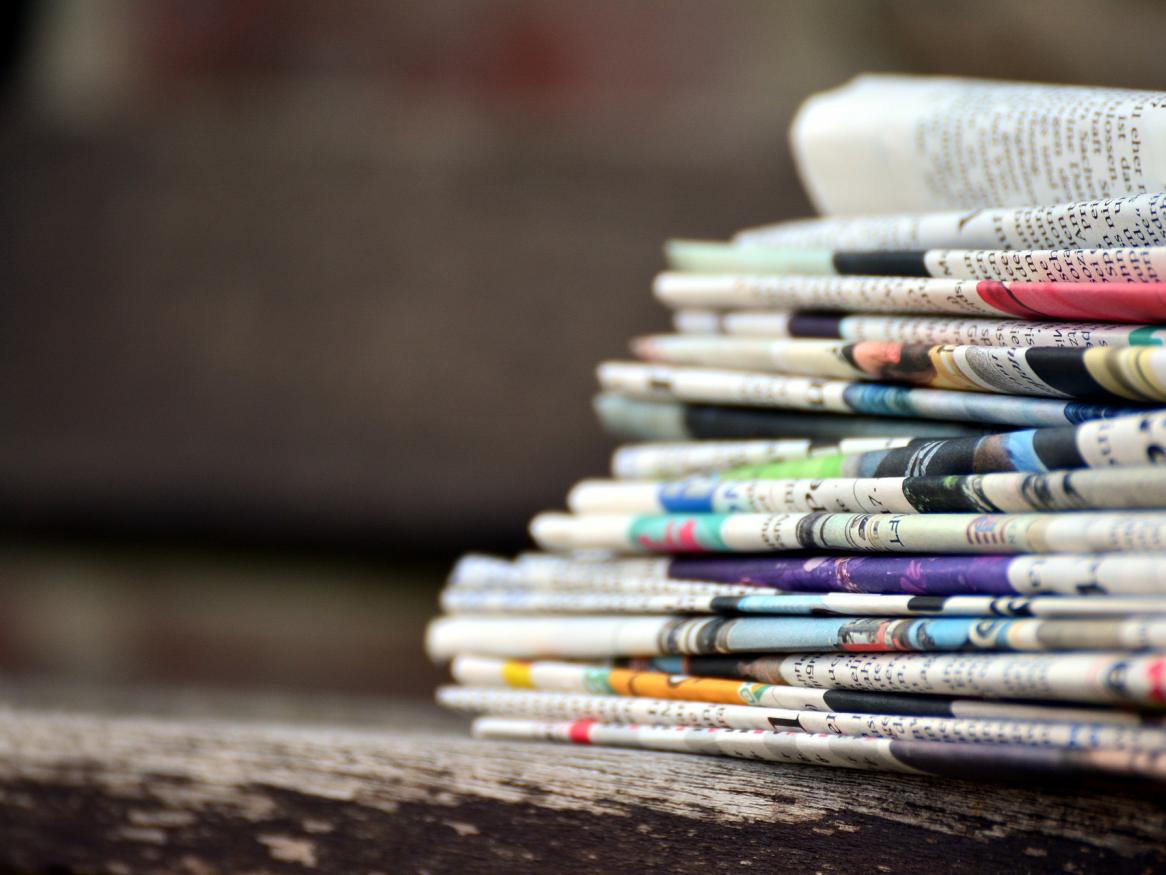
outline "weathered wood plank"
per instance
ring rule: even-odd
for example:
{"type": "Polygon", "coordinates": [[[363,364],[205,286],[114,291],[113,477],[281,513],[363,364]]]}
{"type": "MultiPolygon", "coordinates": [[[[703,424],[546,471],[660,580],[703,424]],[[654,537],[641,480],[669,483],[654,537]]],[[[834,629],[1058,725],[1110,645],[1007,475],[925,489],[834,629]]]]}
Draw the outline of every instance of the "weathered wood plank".
{"type": "MultiPolygon", "coordinates": [[[[474,741],[460,722],[425,707],[373,707],[361,714],[332,707],[314,710],[305,723],[262,719],[259,704],[246,716],[212,720],[159,699],[164,718],[62,711],[24,704],[0,712],[0,863],[23,869],[120,873],[189,872],[386,872],[607,871],[640,867],[648,872],[827,871],[870,869],[889,872],[978,871],[1145,871],[1166,866],[1166,804],[1153,788],[1114,787],[1036,788],[860,773],[659,753],[474,741]]],[[[141,711],[148,697],[133,700],[141,711]]]]}

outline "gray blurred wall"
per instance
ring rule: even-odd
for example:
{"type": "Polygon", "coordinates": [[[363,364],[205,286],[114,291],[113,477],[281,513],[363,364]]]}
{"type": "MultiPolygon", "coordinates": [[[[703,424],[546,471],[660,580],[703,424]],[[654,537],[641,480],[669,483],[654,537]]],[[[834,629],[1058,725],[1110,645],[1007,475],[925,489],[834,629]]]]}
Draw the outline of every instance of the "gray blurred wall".
{"type": "Polygon", "coordinates": [[[611,444],[598,431],[588,409],[596,360],[623,354],[627,337],[668,325],[648,293],[667,236],[722,237],[739,228],[807,211],[790,162],[784,131],[800,98],[864,70],[898,70],[1166,88],[1159,41],[1166,7],[1148,2],[977,3],[565,2],[312,3],[73,0],[37,9],[0,127],[0,526],[11,529],[213,534],[248,539],[356,541],[415,551],[519,546],[529,514],[556,505],[574,478],[603,471],[611,444]]]}

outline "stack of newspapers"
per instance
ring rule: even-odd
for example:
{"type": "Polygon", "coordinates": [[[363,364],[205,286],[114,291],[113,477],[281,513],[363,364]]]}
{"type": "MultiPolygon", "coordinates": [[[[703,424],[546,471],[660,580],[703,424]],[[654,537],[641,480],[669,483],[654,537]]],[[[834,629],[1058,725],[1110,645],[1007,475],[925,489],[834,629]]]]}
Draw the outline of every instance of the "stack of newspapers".
{"type": "Polygon", "coordinates": [[[635,361],[602,363],[596,411],[607,430],[633,442],[615,450],[610,478],[583,480],[567,496],[569,512],[540,514],[530,524],[539,551],[509,560],[471,554],[457,563],[427,637],[432,658],[450,662],[456,684],[438,690],[442,705],[478,714],[473,731],[480,737],[607,745],[913,773],[999,777],[1099,774],[1166,780],[1166,486],[1166,352],[1166,217],[1166,94],[901,76],[866,76],[805,102],[790,135],[802,179],[822,216],[743,231],[727,242],[670,241],[654,294],[673,313],[675,333],[634,340],[635,361]]]}

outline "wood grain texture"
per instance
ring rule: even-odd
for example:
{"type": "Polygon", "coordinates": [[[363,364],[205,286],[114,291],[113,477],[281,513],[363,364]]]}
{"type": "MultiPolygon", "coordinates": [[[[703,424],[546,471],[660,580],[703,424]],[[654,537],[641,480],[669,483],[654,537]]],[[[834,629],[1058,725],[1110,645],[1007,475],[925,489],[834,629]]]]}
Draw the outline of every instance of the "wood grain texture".
{"type": "Polygon", "coordinates": [[[426,706],[294,707],[258,698],[218,719],[173,698],[130,697],[115,701],[119,716],[89,700],[82,710],[60,710],[20,695],[0,716],[0,863],[20,870],[111,873],[346,872],[646,871],[650,872],[873,871],[1149,871],[1166,866],[1166,804],[1154,788],[1105,785],[1041,788],[892,776],[681,755],[518,743],[484,743],[468,738],[463,723],[426,706]]]}

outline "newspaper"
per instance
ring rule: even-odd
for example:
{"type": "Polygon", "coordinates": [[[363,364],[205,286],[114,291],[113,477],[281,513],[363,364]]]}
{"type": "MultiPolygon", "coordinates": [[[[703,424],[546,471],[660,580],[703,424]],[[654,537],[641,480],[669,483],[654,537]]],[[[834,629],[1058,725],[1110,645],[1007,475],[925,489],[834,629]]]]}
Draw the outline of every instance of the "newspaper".
{"type": "Polygon", "coordinates": [[[894,211],[966,210],[1077,202],[1166,190],[1166,96],[1160,92],[923,76],[868,74],[830,91],[813,95],[803,104],[792,125],[791,142],[800,175],[819,213],[848,214],[894,211]]]}
{"type": "Polygon", "coordinates": [[[695,592],[681,584],[665,592],[636,593],[542,592],[525,589],[473,590],[447,587],[439,598],[444,613],[480,615],[563,614],[658,614],[662,613],[805,616],[861,616],[1090,617],[1166,615],[1166,594],[1155,596],[1074,597],[1070,596],[979,596],[971,595],[931,596],[849,593],[804,594],[784,593],[728,595],[695,592]]]}
{"type": "Polygon", "coordinates": [[[450,666],[451,675],[460,684],[477,687],[543,690],[613,696],[639,696],[695,702],[829,712],[859,712],[876,714],[1088,723],[1127,726],[1163,726],[1160,715],[1099,705],[1050,704],[1046,702],[993,700],[951,695],[935,695],[766,684],[725,678],[670,674],[604,665],[544,660],[531,661],[472,656],[457,656],[450,666]]]}
{"type": "Polygon", "coordinates": [[[796,248],[823,248],[853,251],[885,251],[948,248],[976,249],[1103,248],[1140,247],[1166,245],[1166,193],[1151,191],[1147,193],[1074,203],[1018,208],[993,208],[926,213],[907,213],[803,219],[746,229],[733,236],[736,243],[796,248]]]}
{"type": "Polygon", "coordinates": [[[612,393],[601,393],[593,400],[595,412],[605,430],[622,440],[685,441],[698,439],[787,438],[841,439],[862,436],[902,437],[943,437],[990,432],[999,429],[985,423],[914,419],[909,420],[899,417],[825,413],[803,413],[766,409],[639,399],[612,393]]]}
{"type": "Polygon", "coordinates": [[[862,477],[894,477],[941,476],[1014,471],[1038,472],[1056,469],[1099,468],[1160,464],[1166,457],[1166,413],[1157,412],[1085,423],[1079,426],[1022,430],[976,438],[928,439],[913,441],[903,447],[852,454],[824,454],[801,460],[789,460],[729,469],[717,474],[725,479],[740,480],[862,477]]]}
{"type": "Polygon", "coordinates": [[[1166,617],[1156,616],[1114,619],[1007,619],[976,617],[900,618],[771,617],[601,616],[478,616],[456,615],[437,618],[428,627],[425,644],[432,659],[445,660],[464,654],[526,658],[606,659],[614,657],[834,651],[1090,650],[1166,648],[1166,617]]]}
{"type": "Polygon", "coordinates": [[[817,310],[855,313],[944,314],[968,318],[995,317],[1124,323],[1152,323],[1166,321],[1166,285],[1158,282],[1135,282],[1116,277],[1109,282],[1065,280],[1058,282],[998,281],[998,277],[961,278],[919,278],[904,276],[783,275],[775,272],[745,273],[726,265],[714,272],[687,273],[665,272],[657,275],[653,284],[654,297],[671,309],[709,308],[715,310],[817,310]]]}
{"type": "Polygon", "coordinates": [[[1107,749],[1046,748],[1022,745],[983,745],[978,743],[914,741],[793,732],[598,723],[592,720],[546,721],[525,718],[479,717],[472,726],[475,737],[505,740],[541,740],[736,757],[777,762],[982,779],[1056,778],[1063,780],[1074,775],[1105,774],[1166,781],[1166,751],[1119,751],[1107,749]]]}
{"type": "Polygon", "coordinates": [[[1166,326],[1160,325],[1088,322],[1040,321],[997,318],[972,319],[946,316],[849,315],[802,311],[746,310],[725,312],[693,309],[676,311],[673,315],[674,329],[681,334],[704,335],[727,335],[740,337],[841,339],[853,342],[878,341],[911,344],[1073,348],[1162,346],[1166,341],[1166,326]]]}
{"type": "Polygon", "coordinates": [[[543,549],[554,551],[592,549],[631,552],[690,553],[711,552],[776,552],[813,549],[885,552],[946,553],[1079,553],[1130,550],[1152,552],[1166,551],[1166,511],[1133,513],[1109,512],[1062,514],[966,514],[948,513],[914,514],[840,513],[718,514],[684,513],[649,515],[540,513],[529,525],[535,542],[543,549]]]}
{"type": "Polygon", "coordinates": [[[688,513],[867,512],[873,513],[1010,512],[1100,509],[1166,509],[1166,466],[1125,466],[1040,473],[1008,472],[954,476],[811,479],[768,479],[740,480],[719,476],[695,476],[675,481],[631,481],[588,479],[576,484],[568,494],[568,508],[577,513],[634,513],[639,514],[688,513]]]}
{"type": "Polygon", "coordinates": [[[1120,348],[990,347],[971,345],[929,345],[876,341],[842,342],[818,339],[777,340],[742,337],[713,337],[682,335],[661,335],[637,338],[632,345],[637,357],[655,363],[769,372],[825,378],[875,380],[944,389],[1042,397],[1100,399],[1112,404],[1166,402],[1166,350],[1153,347],[1120,348]]]}
{"type": "Polygon", "coordinates": [[[851,454],[906,446],[912,439],[907,437],[858,437],[826,442],[804,439],[752,440],[713,440],[694,442],[645,443],[619,447],[612,455],[611,468],[614,477],[631,480],[672,478],[691,473],[728,469],[749,465],[835,454],[851,454]]]}
{"type": "Polygon", "coordinates": [[[1088,653],[940,653],[936,654],[848,653],[799,654],[792,656],[694,657],[632,661],[628,666],[639,670],[729,678],[825,689],[843,689],[882,692],[1090,702],[1150,708],[1166,708],[1166,652],[1132,653],[1124,651],[1088,653]]]}
{"type": "Polygon", "coordinates": [[[603,389],[642,398],[774,408],[778,409],[909,417],[942,418],[1020,426],[1054,426],[1137,413],[1144,409],[1134,405],[1118,406],[1049,399],[1035,399],[956,390],[906,387],[883,383],[777,375],[706,368],[688,368],[633,362],[605,362],[598,367],[598,379],[603,389]]]}
{"type": "Polygon", "coordinates": [[[1166,595],[1166,566],[1160,554],[1126,552],[1076,555],[999,555],[955,556],[878,554],[793,556],[776,554],[752,556],[693,556],[586,559],[555,554],[527,553],[512,561],[470,553],[454,566],[447,588],[458,591],[483,590],[628,594],[752,595],[782,592],[845,592],[943,596],[965,594],[1006,595],[1072,595],[1091,596],[1166,595]]]}
{"type": "Polygon", "coordinates": [[[1166,276],[1166,247],[1008,250],[990,249],[933,249],[911,252],[850,252],[839,250],[812,250],[728,243],[719,241],[671,240],[665,245],[668,264],[674,270],[704,274],[751,274],[793,276],[926,277],[1023,283],[1080,286],[1084,284],[1129,285],[1151,300],[1160,297],[1166,276]]]}
{"type": "Polygon", "coordinates": [[[893,715],[802,710],[740,705],[717,705],[682,700],[450,686],[437,690],[437,703],[450,709],[474,713],[559,720],[592,720],[606,723],[692,726],[750,730],[788,730],[844,736],[978,744],[1010,744],[1043,747],[1154,752],[1166,750],[1166,729],[1089,723],[893,715]]]}

